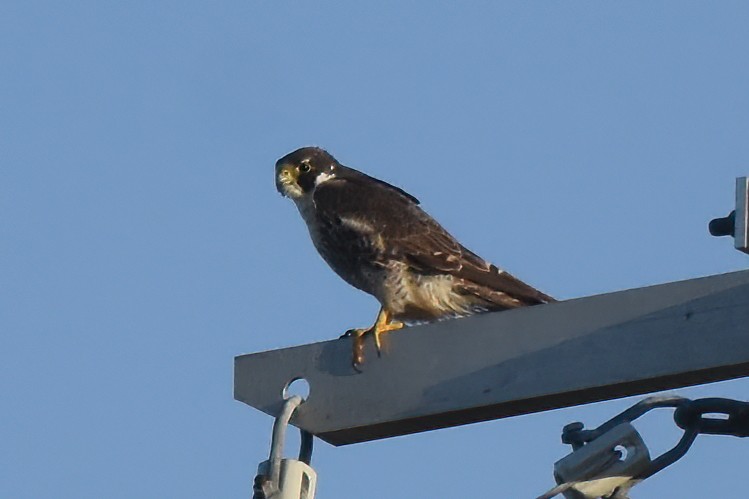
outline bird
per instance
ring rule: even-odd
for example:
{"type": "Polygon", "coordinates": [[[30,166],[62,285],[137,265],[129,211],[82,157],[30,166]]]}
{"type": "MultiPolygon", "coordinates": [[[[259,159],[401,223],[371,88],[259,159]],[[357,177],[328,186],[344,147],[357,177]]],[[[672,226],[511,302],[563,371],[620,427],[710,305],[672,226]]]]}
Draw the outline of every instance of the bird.
{"type": "Polygon", "coordinates": [[[321,147],[302,147],[281,157],[275,164],[275,185],[280,194],[293,200],[306,225],[314,246],[333,271],[349,284],[375,297],[381,305],[372,327],[349,329],[343,336],[353,337],[352,367],[359,372],[364,361],[364,339],[371,334],[379,357],[382,349],[381,335],[410,325],[555,302],[554,298],[534,288],[469,250],[421,208],[419,200],[402,189],[342,164],[321,147]]]}

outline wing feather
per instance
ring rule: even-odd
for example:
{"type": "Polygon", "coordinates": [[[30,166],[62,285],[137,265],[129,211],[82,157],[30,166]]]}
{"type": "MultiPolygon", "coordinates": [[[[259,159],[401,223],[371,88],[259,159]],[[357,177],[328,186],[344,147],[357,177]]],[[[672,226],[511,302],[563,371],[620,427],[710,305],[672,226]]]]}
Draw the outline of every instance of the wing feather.
{"type": "Polygon", "coordinates": [[[504,308],[552,302],[554,299],[486,261],[463,246],[437,222],[417,205],[416,198],[402,190],[381,181],[371,182],[373,178],[347,168],[345,174],[319,185],[315,191],[314,200],[318,216],[342,224],[353,230],[359,229],[360,237],[370,237],[381,249],[380,258],[384,260],[393,259],[406,262],[416,272],[427,275],[448,274],[456,277],[457,291],[476,296],[500,308],[504,308]]]}

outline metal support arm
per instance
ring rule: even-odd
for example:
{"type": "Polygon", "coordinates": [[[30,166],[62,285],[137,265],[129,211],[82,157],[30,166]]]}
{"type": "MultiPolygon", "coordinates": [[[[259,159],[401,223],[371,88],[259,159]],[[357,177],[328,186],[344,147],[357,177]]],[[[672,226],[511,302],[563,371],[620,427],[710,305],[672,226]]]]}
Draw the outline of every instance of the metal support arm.
{"type": "Polygon", "coordinates": [[[483,315],[411,328],[387,334],[384,355],[379,359],[369,344],[363,374],[351,369],[351,339],[343,339],[235,357],[235,398],[271,415],[277,414],[282,404],[284,387],[294,379],[305,378],[310,384],[310,395],[291,420],[293,424],[336,446],[568,406],[749,375],[749,270],[588,297],[552,304],[483,315]]]}

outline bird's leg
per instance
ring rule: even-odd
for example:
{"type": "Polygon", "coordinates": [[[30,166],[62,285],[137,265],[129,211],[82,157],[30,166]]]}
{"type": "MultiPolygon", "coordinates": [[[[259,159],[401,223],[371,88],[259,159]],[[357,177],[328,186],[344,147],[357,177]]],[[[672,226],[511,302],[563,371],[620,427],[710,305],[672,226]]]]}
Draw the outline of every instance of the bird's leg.
{"type": "Polygon", "coordinates": [[[353,336],[353,342],[352,363],[355,370],[359,371],[359,367],[364,361],[363,349],[364,345],[365,335],[372,334],[374,337],[375,346],[379,357],[382,349],[380,335],[387,332],[400,329],[405,326],[402,322],[393,320],[390,313],[381,307],[374,325],[369,328],[365,328],[351,329],[344,334],[344,337],[349,336],[353,336]]]}
{"type": "Polygon", "coordinates": [[[380,335],[384,333],[400,329],[405,326],[402,322],[393,320],[391,314],[383,308],[381,308],[374,325],[370,330],[374,337],[374,341],[378,357],[381,357],[381,342],[380,335]]]}

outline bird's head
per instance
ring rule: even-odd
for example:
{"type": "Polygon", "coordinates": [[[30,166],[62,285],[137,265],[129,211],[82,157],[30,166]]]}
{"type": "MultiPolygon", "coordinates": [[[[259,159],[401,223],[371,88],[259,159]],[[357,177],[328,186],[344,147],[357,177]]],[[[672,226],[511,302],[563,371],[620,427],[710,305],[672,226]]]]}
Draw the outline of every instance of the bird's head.
{"type": "Polygon", "coordinates": [[[317,147],[304,147],[288,154],[278,160],[275,166],[275,179],[277,190],[283,195],[295,199],[299,199],[312,192],[317,185],[335,177],[336,169],[340,166],[336,159],[326,151],[317,147]]]}

